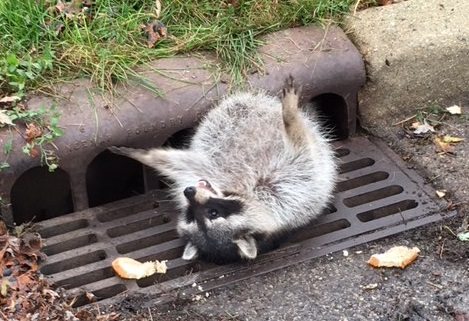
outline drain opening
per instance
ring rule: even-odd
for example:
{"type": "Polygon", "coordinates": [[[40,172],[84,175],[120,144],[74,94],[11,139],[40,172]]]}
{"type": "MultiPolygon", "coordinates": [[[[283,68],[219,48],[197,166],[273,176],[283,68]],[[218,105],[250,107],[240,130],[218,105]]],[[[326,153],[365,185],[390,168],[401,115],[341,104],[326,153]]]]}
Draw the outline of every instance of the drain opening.
{"type": "Polygon", "coordinates": [[[371,158],[364,158],[356,160],[349,162],[340,164],[340,167],[339,174],[342,174],[350,172],[368,167],[374,165],[375,161],[371,158]]]}
{"type": "Polygon", "coordinates": [[[125,206],[118,208],[114,210],[98,214],[97,217],[100,222],[107,222],[123,218],[132,215],[136,215],[140,212],[154,209],[160,207],[158,202],[149,203],[145,203],[133,204],[134,205],[125,206]]]}
{"type": "Polygon", "coordinates": [[[403,212],[410,209],[416,208],[419,203],[414,200],[404,200],[399,202],[389,205],[381,207],[368,211],[357,214],[357,218],[362,222],[367,222],[385,217],[395,214],[403,212]]]}
{"type": "Polygon", "coordinates": [[[97,236],[94,234],[90,234],[79,237],[71,239],[54,244],[45,246],[43,249],[43,251],[45,254],[50,256],[74,249],[86,246],[92,244],[97,243],[97,236]]]}
{"type": "Polygon", "coordinates": [[[289,243],[296,243],[308,239],[321,236],[327,234],[337,231],[345,229],[351,226],[350,222],[345,219],[339,219],[339,220],[317,225],[317,222],[314,223],[306,227],[300,229],[294,232],[291,237],[287,238],[289,243]]]}
{"type": "Polygon", "coordinates": [[[99,281],[110,278],[115,276],[115,275],[111,267],[108,267],[95,270],[79,275],[68,278],[67,279],[59,280],[55,282],[58,286],[62,286],[66,289],[70,289],[93,283],[99,281]]]}
{"type": "Polygon", "coordinates": [[[355,207],[366,203],[370,203],[388,197],[402,193],[404,189],[400,186],[396,185],[392,185],[379,189],[375,190],[355,196],[348,198],[344,198],[343,203],[348,207],[355,207]]]}
{"type": "Polygon", "coordinates": [[[124,254],[163,243],[173,240],[178,239],[179,237],[176,230],[172,230],[162,233],[156,234],[136,240],[125,243],[120,244],[116,246],[117,252],[120,254],[124,254]]]}
{"type": "Polygon", "coordinates": [[[194,263],[190,263],[177,267],[168,269],[166,274],[155,274],[149,277],[137,280],[136,283],[141,288],[145,288],[150,286],[168,281],[194,273],[201,272],[197,267],[198,265],[194,263]]]}
{"type": "MultiPolygon", "coordinates": [[[[119,294],[127,291],[126,285],[122,284],[116,284],[111,286],[103,288],[99,290],[94,291],[90,292],[95,296],[97,301],[100,301],[109,298],[113,297],[119,294]]],[[[77,296],[76,295],[74,302],[72,306],[73,308],[77,308],[86,305],[90,303],[90,301],[86,294],[87,293],[83,293],[77,296]]]]}
{"type": "Polygon", "coordinates": [[[165,215],[149,218],[128,224],[120,226],[115,227],[107,230],[107,235],[112,238],[118,237],[124,235],[130,234],[139,231],[154,227],[168,223],[172,220],[169,217],[165,215]]]}
{"type": "Polygon", "coordinates": [[[44,238],[49,238],[58,235],[67,233],[73,231],[88,227],[89,225],[88,221],[84,219],[78,219],[80,220],[75,220],[61,224],[55,225],[50,227],[44,228],[39,231],[40,235],[44,238]]]}
{"type": "Polygon", "coordinates": [[[336,148],[338,149],[334,150],[336,157],[338,157],[338,158],[346,156],[350,154],[350,150],[346,148],[336,148]]]}
{"type": "Polygon", "coordinates": [[[336,192],[341,192],[353,189],[362,186],[385,180],[389,177],[389,174],[386,172],[379,171],[381,172],[376,172],[358,177],[338,182],[336,188],[336,192]]]}
{"type": "Polygon", "coordinates": [[[105,150],[97,156],[89,165],[86,172],[86,185],[89,207],[93,207],[144,193],[144,188],[143,169],[140,163],[132,159],[119,155],[117,155],[105,150]]]}
{"type": "Polygon", "coordinates": [[[338,140],[347,138],[349,134],[348,121],[349,118],[347,104],[342,96],[330,93],[325,93],[315,97],[310,100],[309,107],[317,113],[323,122],[323,126],[331,131],[331,135],[333,138],[338,140]]]}
{"type": "Polygon", "coordinates": [[[11,203],[14,222],[18,225],[23,223],[32,221],[37,222],[57,217],[74,211],[73,199],[72,198],[71,187],[68,174],[63,170],[58,168],[53,172],[49,172],[46,167],[34,167],[23,173],[16,181],[12,187],[11,192],[11,203]]]}
{"type": "Polygon", "coordinates": [[[41,272],[46,275],[51,275],[60,272],[72,269],[92,263],[101,261],[107,258],[105,251],[100,250],[77,256],[63,260],[59,262],[54,263],[45,265],[41,268],[41,272]]]}
{"type": "Polygon", "coordinates": [[[160,260],[158,261],[167,260],[174,260],[179,258],[182,257],[183,252],[185,245],[180,245],[182,246],[175,247],[167,250],[159,251],[157,253],[140,258],[141,259],[138,260],[142,262],[160,260]]]}

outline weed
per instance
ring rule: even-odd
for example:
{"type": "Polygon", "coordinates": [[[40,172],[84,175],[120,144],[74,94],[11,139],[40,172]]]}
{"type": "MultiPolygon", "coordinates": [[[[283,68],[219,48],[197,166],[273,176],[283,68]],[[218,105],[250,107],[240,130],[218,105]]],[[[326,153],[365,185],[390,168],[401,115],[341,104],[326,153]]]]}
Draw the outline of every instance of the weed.
{"type": "MultiPolygon", "coordinates": [[[[26,141],[22,148],[24,153],[32,157],[41,156],[41,163],[46,165],[50,171],[54,171],[58,166],[58,158],[51,146],[55,148],[54,141],[57,137],[62,136],[62,131],[58,126],[58,119],[60,115],[55,109],[55,105],[51,105],[49,109],[43,107],[33,110],[23,110],[18,107],[15,107],[6,111],[7,116],[13,121],[19,122],[24,129],[22,135],[26,141]]],[[[3,146],[3,151],[7,159],[11,151],[13,139],[9,139],[3,146]]],[[[5,160],[0,167],[0,169],[9,167],[7,160],[5,160]]]]}

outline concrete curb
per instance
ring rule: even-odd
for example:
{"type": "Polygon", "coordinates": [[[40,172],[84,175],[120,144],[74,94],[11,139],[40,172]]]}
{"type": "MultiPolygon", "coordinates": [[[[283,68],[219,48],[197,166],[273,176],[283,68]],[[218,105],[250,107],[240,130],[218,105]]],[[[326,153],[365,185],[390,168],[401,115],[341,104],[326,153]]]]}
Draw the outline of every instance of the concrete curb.
{"type": "Polygon", "coordinates": [[[375,135],[383,136],[382,129],[391,127],[396,122],[415,113],[416,109],[436,104],[445,107],[455,104],[469,103],[469,27],[467,16],[469,10],[469,2],[454,0],[439,1],[433,0],[411,0],[392,5],[372,8],[359,12],[347,21],[346,28],[352,40],[363,55],[366,65],[368,81],[359,94],[360,117],[361,125],[371,130],[375,135]]]}

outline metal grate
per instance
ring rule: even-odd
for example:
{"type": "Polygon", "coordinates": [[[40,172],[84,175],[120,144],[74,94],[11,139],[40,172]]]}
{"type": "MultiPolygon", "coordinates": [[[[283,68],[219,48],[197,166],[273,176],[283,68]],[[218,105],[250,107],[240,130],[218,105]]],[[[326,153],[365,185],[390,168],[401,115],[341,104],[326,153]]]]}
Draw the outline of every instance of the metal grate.
{"type": "Polygon", "coordinates": [[[433,199],[420,177],[406,168],[400,159],[383,144],[359,137],[335,143],[341,162],[341,180],[338,186],[335,200],[326,213],[312,225],[297,232],[281,248],[260,256],[253,262],[220,266],[197,262],[186,262],[181,259],[184,243],[178,238],[175,228],[177,213],[163,191],[156,191],[38,223],[40,232],[46,240],[44,251],[49,257],[41,267],[41,272],[51,277],[55,283],[79,294],[76,306],[87,304],[86,296],[80,293],[91,292],[104,304],[121,299],[120,293],[151,295],[154,299],[153,303],[162,303],[181,295],[188,296],[303,261],[442,219],[442,205],[433,199]],[[168,273],[152,276],[139,280],[123,280],[116,276],[111,267],[112,260],[120,256],[129,256],[140,261],[155,260],[168,260],[168,273]],[[195,281],[201,287],[190,287],[195,281]]]}

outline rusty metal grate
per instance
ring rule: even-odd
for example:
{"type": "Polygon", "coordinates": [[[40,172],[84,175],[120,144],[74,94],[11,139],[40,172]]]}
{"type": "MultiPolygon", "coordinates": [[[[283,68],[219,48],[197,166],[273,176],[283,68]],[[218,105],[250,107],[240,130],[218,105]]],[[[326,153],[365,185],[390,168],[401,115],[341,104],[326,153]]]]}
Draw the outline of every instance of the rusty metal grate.
{"type": "MultiPolygon", "coordinates": [[[[41,272],[51,277],[55,283],[78,293],[91,292],[103,303],[110,303],[122,298],[121,293],[151,295],[154,299],[153,303],[167,302],[178,295],[188,296],[303,261],[443,219],[441,205],[432,199],[419,176],[407,169],[400,159],[383,144],[359,137],[337,142],[337,152],[341,160],[341,181],[338,185],[336,198],[329,211],[310,227],[298,231],[281,248],[260,256],[254,262],[219,266],[198,262],[187,262],[180,259],[184,244],[178,237],[175,228],[177,214],[163,191],[156,191],[38,223],[40,232],[46,240],[45,252],[49,257],[41,267],[41,272]],[[156,275],[139,280],[123,280],[116,276],[111,267],[112,260],[119,256],[128,256],[142,261],[151,260],[168,260],[168,274],[156,275]],[[201,287],[191,287],[195,281],[201,287]]],[[[87,304],[86,295],[78,295],[77,306],[87,304]]]]}

